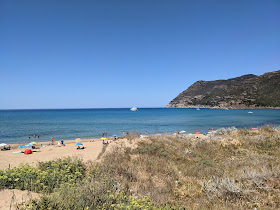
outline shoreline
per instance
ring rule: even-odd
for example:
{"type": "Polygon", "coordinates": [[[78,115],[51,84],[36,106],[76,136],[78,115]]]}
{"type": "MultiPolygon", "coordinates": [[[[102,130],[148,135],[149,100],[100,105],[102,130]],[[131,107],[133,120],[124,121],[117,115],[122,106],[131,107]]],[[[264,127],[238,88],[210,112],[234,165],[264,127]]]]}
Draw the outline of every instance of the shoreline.
{"type": "MultiPolygon", "coordinates": [[[[52,142],[50,141],[52,140],[48,141],[42,140],[44,141],[38,141],[38,139],[30,139],[29,143],[28,141],[27,141],[23,143],[13,143],[7,144],[7,146],[10,145],[11,147],[11,149],[18,149],[17,147],[21,145],[26,145],[30,143],[31,142],[37,142],[36,146],[35,144],[34,146],[38,147],[43,145],[52,146],[52,142]]],[[[96,141],[103,141],[99,138],[87,138],[85,139],[77,138],[75,139],[71,139],[63,140],[64,144],[71,144],[76,143],[76,139],[80,139],[78,140],[83,143],[83,142],[96,141]]],[[[57,146],[61,141],[62,140],[54,140],[54,144],[53,146],[57,146]]],[[[108,141],[113,139],[113,137],[105,137],[108,141]]],[[[22,148],[20,149],[26,149],[24,148],[26,147],[22,148]]]]}

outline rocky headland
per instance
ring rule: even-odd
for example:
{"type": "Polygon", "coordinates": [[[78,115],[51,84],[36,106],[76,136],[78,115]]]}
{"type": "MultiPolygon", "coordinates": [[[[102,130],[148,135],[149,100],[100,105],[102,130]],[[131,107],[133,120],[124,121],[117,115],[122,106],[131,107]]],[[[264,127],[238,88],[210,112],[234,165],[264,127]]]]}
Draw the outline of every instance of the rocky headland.
{"type": "Polygon", "coordinates": [[[266,73],[260,76],[250,74],[226,80],[204,81],[197,81],[187,89],[181,93],[168,104],[165,108],[195,108],[240,109],[279,109],[280,107],[280,70],[277,71],[266,73]]]}

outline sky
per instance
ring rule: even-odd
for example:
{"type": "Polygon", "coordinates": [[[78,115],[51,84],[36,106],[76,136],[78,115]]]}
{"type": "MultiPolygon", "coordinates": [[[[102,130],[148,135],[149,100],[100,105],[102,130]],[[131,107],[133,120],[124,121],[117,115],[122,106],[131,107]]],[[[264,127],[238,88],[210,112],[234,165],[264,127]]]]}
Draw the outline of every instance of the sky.
{"type": "Polygon", "coordinates": [[[266,72],[280,70],[280,0],[261,1],[257,0],[83,0],[79,1],[63,0],[30,0],[26,1],[18,0],[0,0],[0,109],[34,109],[57,108],[102,108],[143,107],[163,107],[184,90],[198,80],[211,80],[226,79],[248,74],[260,75],[266,72]]]}

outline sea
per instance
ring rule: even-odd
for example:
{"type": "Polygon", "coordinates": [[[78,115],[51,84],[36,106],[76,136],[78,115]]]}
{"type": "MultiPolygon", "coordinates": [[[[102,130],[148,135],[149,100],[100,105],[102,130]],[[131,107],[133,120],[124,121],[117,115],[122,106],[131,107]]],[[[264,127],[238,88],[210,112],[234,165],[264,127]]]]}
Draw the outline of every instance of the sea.
{"type": "Polygon", "coordinates": [[[237,128],[247,128],[249,129],[266,125],[280,126],[280,110],[275,109],[239,110],[229,109],[231,110],[217,109],[177,109],[155,108],[140,108],[134,112],[127,108],[122,108],[118,109],[62,109],[28,110],[0,110],[0,143],[23,143],[30,142],[29,135],[32,141],[50,141],[52,136],[56,140],[63,140],[81,138],[81,139],[90,138],[100,138],[105,131],[107,136],[117,135],[121,136],[125,133],[137,132],[143,134],[171,134],[175,132],[184,130],[187,133],[201,132],[204,130],[235,126],[237,128]],[[247,113],[250,111],[254,113],[247,113]]]}

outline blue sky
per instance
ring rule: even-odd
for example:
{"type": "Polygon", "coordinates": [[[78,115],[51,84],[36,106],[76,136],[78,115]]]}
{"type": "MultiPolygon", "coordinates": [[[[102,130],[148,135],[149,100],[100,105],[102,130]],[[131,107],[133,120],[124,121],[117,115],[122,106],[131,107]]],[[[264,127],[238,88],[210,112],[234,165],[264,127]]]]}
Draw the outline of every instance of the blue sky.
{"type": "Polygon", "coordinates": [[[69,108],[99,108],[122,107],[162,107],[197,80],[209,80],[226,79],[251,73],[258,75],[280,69],[280,0],[263,1],[253,0],[195,0],[102,0],[77,1],[31,0],[27,1],[17,0],[0,0],[0,109],[69,108]]]}

